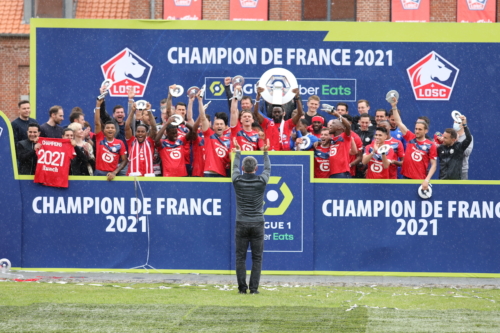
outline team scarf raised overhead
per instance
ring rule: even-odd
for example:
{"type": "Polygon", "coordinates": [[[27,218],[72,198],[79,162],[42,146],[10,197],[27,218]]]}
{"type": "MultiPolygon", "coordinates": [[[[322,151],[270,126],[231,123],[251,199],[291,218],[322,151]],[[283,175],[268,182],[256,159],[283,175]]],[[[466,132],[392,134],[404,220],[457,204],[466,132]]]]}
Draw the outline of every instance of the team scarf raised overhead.
{"type": "Polygon", "coordinates": [[[151,143],[146,138],[141,145],[135,137],[129,150],[129,176],[136,176],[155,177],[153,166],[153,150],[154,148],[151,143]],[[141,172],[141,164],[144,163],[143,171],[145,171],[144,176],[141,172]],[[141,156],[144,158],[141,161],[141,156]]]}

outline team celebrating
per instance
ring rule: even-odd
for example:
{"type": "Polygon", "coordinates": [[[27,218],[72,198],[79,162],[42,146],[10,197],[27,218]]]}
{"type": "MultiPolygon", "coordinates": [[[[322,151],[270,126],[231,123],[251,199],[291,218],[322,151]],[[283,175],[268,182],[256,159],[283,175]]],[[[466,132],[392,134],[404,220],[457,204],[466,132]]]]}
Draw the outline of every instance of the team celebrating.
{"type": "Polygon", "coordinates": [[[110,115],[104,98],[97,99],[94,112],[94,132],[85,120],[82,108],[74,107],[69,117],[71,123],[63,129],[64,110],[59,106],[50,107],[48,121],[40,126],[30,115],[29,101],[19,101],[19,117],[12,122],[20,174],[33,175],[49,168],[37,168],[40,158],[40,152],[53,147],[43,147],[41,138],[62,139],[61,143],[71,144],[74,150],[64,167],[66,174],[104,176],[111,181],[117,176],[210,177],[230,177],[230,153],[236,142],[243,151],[262,150],[265,145],[269,151],[312,151],[314,155],[314,174],[315,178],[418,179],[423,180],[422,187],[425,191],[436,170],[439,156],[439,179],[468,179],[468,161],[473,145],[466,117],[458,113],[452,128],[445,129],[442,134],[438,132],[432,138],[428,136],[430,122],[427,117],[418,117],[413,132],[403,123],[396,96],[387,100],[391,105],[391,110],[377,109],[374,116],[370,114],[370,102],[359,99],[357,115],[350,115],[347,103],[340,102],[334,107],[328,106],[320,111],[320,98],[315,95],[309,97],[304,111],[298,88],[293,89],[294,97],[284,105],[273,105],[262,99],[264,88],[257,88],[256,97],[242,96],[241,86],[231,87],[231,77],[224,80],[229,112],[218,110],[212,118],[207,112],[200,93],[188,96],[187,104],[181,101],[174,103],[173,92],[177,85],[169,86],[169,96],[160,102],[161,118],[157,124],[150,104],[137,106],[133,89],[129,89],[127,110],[121,105],[114,106],[110,115]],[[198,103],[197,118],[192,109],[198,103]]]}

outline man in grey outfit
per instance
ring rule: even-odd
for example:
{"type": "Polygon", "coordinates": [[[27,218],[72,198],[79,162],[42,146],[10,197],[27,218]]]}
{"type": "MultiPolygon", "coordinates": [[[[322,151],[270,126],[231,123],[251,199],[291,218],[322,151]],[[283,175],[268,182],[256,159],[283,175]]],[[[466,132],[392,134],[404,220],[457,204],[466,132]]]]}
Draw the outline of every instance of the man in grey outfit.
{"type": "Polygon", "coordinates": [[[236,270],[239,293],[244,295],[249,288],[251,294],[259,294],[258,289],[261,273],[263,249],[264,245],[264,224],[263,205],[265,189],[270,177],[271,166],[268,154],[269,140],[263,148],[264,154],[264,170],[261,175],[256,175],[257,167],[257,160],[252,156],[248,156],[243,159],[242,165],[243,175],[239,170],[241,149],[235,137],[233,143],[235,154],[232,176],[232,180],[235,191],[236,201],[236,225],[235,236],[236,258],[236,270]],[[252,266],[249,287],[246,282],[246,255],[249,244],[252,252],[252,266]]]}

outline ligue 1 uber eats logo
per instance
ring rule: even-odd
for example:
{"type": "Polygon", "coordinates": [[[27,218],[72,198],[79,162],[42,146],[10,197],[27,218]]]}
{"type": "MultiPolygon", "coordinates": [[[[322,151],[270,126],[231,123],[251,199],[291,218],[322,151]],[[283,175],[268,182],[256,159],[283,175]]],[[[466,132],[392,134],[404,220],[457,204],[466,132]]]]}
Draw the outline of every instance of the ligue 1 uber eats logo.
{"type": "Polygon", "coordinates": [[[459,72],[459,69],[434,51],[432,51],[408,68],[407,71],[416,100],[440,100],[442,101],[449,100],[459,72]]]}
{"type": "Polygon", "coordinates": [[[111,79],[114,83],[109,91],[110,96],[128,96],[128,88],[131,87],[135,90],[136,97],[143,97],[147,85],[153,66],[147,62],[138,55],[129,49],[125,48],[100,66],[105,79],[111,79]]]}
{"type": "Polygon", "coordinates": [[[280,183],[281,177],[272,176],[269,181],[269,185],[266,192],[264,200],[265,200],[265,208],[264,215],[283,215],[286,211],[292,202],[294,197],[290,189],[287,184],[283,182],[277,187],[271,185],[277,185],[280,183]],[[281,201],[277,200],[281,197],[281,201]],[[279,190],[280,192],[276,191],[279,190]]]}

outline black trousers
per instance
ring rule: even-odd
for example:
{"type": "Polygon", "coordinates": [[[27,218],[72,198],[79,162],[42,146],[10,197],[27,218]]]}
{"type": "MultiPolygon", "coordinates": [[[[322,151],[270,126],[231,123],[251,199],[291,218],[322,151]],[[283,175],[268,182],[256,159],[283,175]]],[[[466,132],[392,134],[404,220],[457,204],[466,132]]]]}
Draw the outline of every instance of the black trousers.
{"type": "Polygon", "coordinates": [[[245,291],[249,288],[251,292],[258,290],[262,266],[262,262],[264,243],[264,222],[236,222],[235,238],[236,256],[236,269],[238,288],[241,291],[245,291]],[[252,266],[249,287],[246,282],[246,257],[249,244],[252,255],[252,266]]]}

